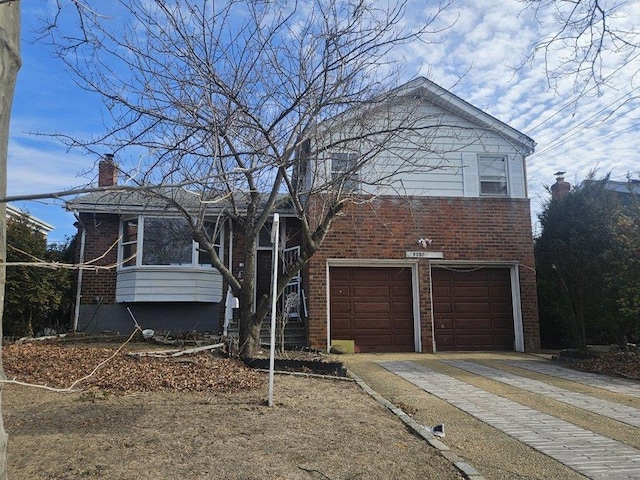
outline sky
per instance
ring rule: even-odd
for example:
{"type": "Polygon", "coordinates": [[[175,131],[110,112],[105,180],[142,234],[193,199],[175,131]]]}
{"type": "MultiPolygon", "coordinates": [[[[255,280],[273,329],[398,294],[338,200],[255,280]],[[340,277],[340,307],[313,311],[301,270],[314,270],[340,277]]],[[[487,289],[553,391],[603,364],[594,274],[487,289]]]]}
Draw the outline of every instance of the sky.
{"type": "MultiPolygon", "coordinates": [[[[590,90],[586,96],[576,98],[571,77],[562,79],[550,87],[541,57],[519,69],[535,43],[557,27],[549,20],[542,26],[535,21],[533,14],[518,0],[455,0],[436,26],[449,27],[428,37],[431,42],[417,42],[394,52],[394,58],[402,68],[403,81],[423,75],[465,100],[533,138],[537,144],[535,153],[527,160],[528,185],[535,234],[540,232],[535,220],[548,196],[545,187],[555,182],[554,171],[566,171],[566,179],[575,186],[594,168],[602,175],[610,172],[613,179],[640,178],[640,79],[634,76],[640,69],[640,60],[625,61],[612,55],[606,57],[602,65],[606,72],[615,72],[608,84],[598,91],[590,90]]],[[[88,183],[96,178],[97,155],[86,155],[78,150],[69,150],[51,134],[57,133],[84,138],[103,131],[102,101],[77,85],[60,60],[55,58],[36,33],[38,15],[47,5],[47,0],[23,1],[22,50],[23,64],[18,77],[12,112],[8,164],[8,195],[24,195],[60,191],[88,183]]],[[[55,227],[48,237],[53,242],[63,241],[75,233],[73,214],[65,211],[62,201],[44,200],[13,203],[55,227]]],[[[612,20],[628,28],[637,28],[639,1],[629,0],[612,20]]],[[[421,19],[432,9],[435,2],[410,0],[407,24],[421,19]]],[[[564,52],[555,52],[549,57],[553,63],[564,52]]]]}

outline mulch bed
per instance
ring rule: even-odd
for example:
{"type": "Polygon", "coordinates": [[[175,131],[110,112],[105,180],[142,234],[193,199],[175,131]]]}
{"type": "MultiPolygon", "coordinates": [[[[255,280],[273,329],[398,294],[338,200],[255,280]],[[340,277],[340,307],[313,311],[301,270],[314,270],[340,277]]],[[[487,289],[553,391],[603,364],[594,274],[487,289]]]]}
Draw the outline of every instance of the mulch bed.
{"type": "Polygon", "coordinates": [[[636,352],[618,352],[614,353],[604,353],[594,354],[591,358],[570,362],[571,367],[582,371],[610,375],[615,375],[640,381],[640,353],[636,352]]]}
{"type": "MultiPolygon", "coordinates": [[[[264,376],[252,370],[239,361],[204,352],[173,358],[161,358],[130,356],[123,350],[103,365],[89,378],[80,382],[76,388],[86,390],[98,390],[115,394],[127,394],[139,392],[219,392],[229,393],[261,387],[264,383],[264,376]]],[[[8,379],[14,379],[22,382],[58,388],[68,388],[75,381],[89,374],[101,363],[113,355],[117,347],[107,348],[40,343],[10,344],[3,347],[3,361],[5,373],[8,379]]]]}

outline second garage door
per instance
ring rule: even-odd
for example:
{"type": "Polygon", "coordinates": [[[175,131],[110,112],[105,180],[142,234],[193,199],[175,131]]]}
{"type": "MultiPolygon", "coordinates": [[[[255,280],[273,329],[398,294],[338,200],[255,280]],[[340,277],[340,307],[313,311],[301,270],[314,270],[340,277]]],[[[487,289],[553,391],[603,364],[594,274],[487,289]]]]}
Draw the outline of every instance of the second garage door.
{"type": "Polygon", "coordinates": [[[514,328],[510,272],[509,268],[484,268],[460,270],[439,268],[432,268],[432,291],[436,351],[493,350],[514,350],[514,328]]]}
{"type": "Polygon", "coordinates": [[[412,294],[411,268],[330,267],[330,328],[332,340],[354,340],[356,351],[362,352],[371,351],[414,351],[413,303],[412,294]]]}

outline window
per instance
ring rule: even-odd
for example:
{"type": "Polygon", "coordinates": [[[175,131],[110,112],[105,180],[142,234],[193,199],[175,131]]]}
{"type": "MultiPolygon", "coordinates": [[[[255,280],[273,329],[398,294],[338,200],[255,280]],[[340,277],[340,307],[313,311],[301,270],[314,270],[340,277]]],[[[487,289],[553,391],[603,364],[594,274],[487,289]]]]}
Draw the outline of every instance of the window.
{"type": "MultiPolygon", "coordinates": [[[[133,267],[137,265],[180,266],[211,266],[211,259],[207,252],[200,250],[194,241],[186,219],[174,217],[135,217],[128,219],[124,219],[122,223],[122,238],[120,246],[120,253],[123,267],[133,267]]],[[[214,245],[219,256],[222,254],[222,240],[223,236],[221,231],[215,232],[215,224],[207,224],[206,229],[209,236],[217,233],[214,245]]]]}
{"type": "Polygon", "coordinates": [[[480,195],[506,196],[508,194],[507,181],[507,175],[506,158],[503,156],[479,156],[478,160],[480,180],[480,195]]]}
{"type": "Polygon", "coordinates": [[[331,178],[332,182],[336,187],[340,187],[347,192],[355,192],[359,190],[359,172],[357,171],[358,165],[359,154],[355,153],[331,153],[331,178]]]}
{"type": "Polygon", "coordinates": [[[259,233],[258,240],[258,247],[265,247],[272,248],[273,246],[271,239],[272,222],[266,222],[261,229],[259,233]]]}
{"type": "Polygon", "coordinates": [[[122,246],[122,256],[123,266],[127,267],[130,266],[135,266],[136,262],[137,245],[138,235],[138,217],[123,221],[122,246]]]}
{"type": "Polygon", "coordinates": [[[188,265],[192,264],[193,252],[193,242],[191,233],[187,227],[187,223],[185,219],[179,218],[152,218],[146,217],[144,220],[144,229],[142,253],[142,265],[188,265]]]}
{"type": "MultiPolygon", "coordinates": [[[[219,258],[223,261],[223,252],[222,248],[223,236],[221,228],[216,232],[216,223],[206,223],[205,228],[208,239],[212,239],[215,233],[215,238],[213,246],[219,258]]],[[[208,252],[198,247],[198,264],[202,266],[211,266],[212,264],[211,257],[208,252]]]]}

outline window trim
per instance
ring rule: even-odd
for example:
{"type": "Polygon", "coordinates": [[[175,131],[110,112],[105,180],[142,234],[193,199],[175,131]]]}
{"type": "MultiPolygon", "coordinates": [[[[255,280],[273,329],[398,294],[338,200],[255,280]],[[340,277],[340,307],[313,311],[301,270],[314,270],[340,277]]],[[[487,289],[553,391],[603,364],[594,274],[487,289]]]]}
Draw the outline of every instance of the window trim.
{"type": "MultiPolygon", "coordinates": [[[[145,218],[181,219],[182,217],[173,215],[122,215],[119,224],[119,235],[117,257],[117,270],[125,270],[138,268],[161,269],[194,269],[211,270],[215,268],[210,264],[200,264],[200,250],[198,242],[192,240],[191,255],[191,263],[160,265],[162,264],[142,264],[144,254],[143,250],[144,246],[145,218]],[[124,249],[126,245],[131,245],[135,242],[124,242],[124,226],[126,222],[137,219],[137,227],[136,252],[135,261],[128,265],[124,265],[124,249]]],[[[219,248],[219,257],[223,263],[225,258],[224,252],[225,242],[225,226],[223,222],[219,229],[219,242],[213,244],[219,248]]]]}
{"type": "Polygon", "coordinates": [[[342,177],[341,180],[340,185],[343,191],[351,193],[357,193],[361,191],[361,184],[360,171],[356,169],[347,175],[345,175],[356,167],[361,156],[360,152],[339,152],[331,152],[329,156],[331,164],[330,167],[330,178],[333,185],[336,177],[342,177]],[[344,162],[348,168],[338,169],[335,168],[337,162],[344,162]],[[344,157],[342,158],[335,158],[337,157],[344,157]]]}
{"type": "MultiPolygon", "coordinates": [[[[507,155],[503,154],[479,154],[476,156],[478,175],[478,194],[482,197],[499,197],[501,198],[510,196],[510,185],[508,161],[507,155]],[[491,159],[498,159],[501,158],[504,164],[504,182],[505,188],[503,193],[489,192],[483,192],[482,186],[483,184],[483,178],[489,177],[486,175],[483,177],[482,172],[482,160],[491,159]]],[[[489,183],[486,180],[485,183],[489,183]]],[[[494,181],[493,183],[499,183],[494,181]]]]}

